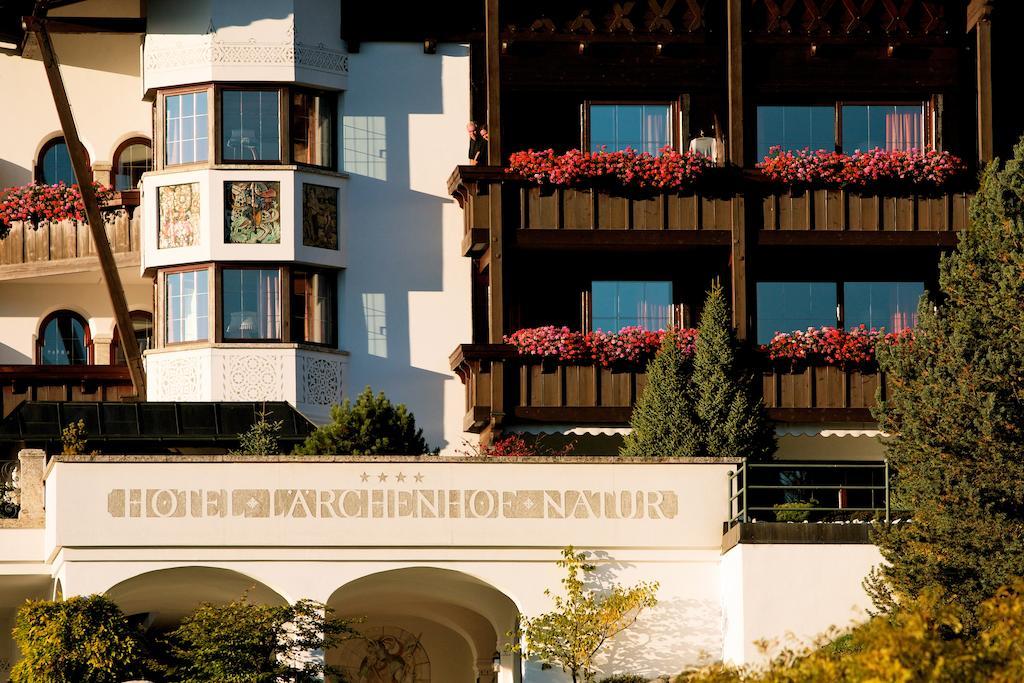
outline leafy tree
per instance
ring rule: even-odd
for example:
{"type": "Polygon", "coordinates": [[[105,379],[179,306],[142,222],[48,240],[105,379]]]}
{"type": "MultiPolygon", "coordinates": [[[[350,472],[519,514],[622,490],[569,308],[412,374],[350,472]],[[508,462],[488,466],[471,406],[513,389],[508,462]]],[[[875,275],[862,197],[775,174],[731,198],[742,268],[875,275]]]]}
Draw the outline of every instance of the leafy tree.
{"type": "Polygon", "coordinates": [[[257,415],[257,419],[246,432],[239,435],[239,450],[232,451],[232,455],[280,455],[279,435],[284,424],[283,420],[273,422],[267,421],[267,412],[261,410],[257,415]]]}
{"type": "Polygon", "coordinates": [[[250,603],[244,595],[240,600],[225,604],[202,604],[167,636],[172,663],[169,669],[170,679],[183,683],[309,683],[324,680],[324,675],[340,676],[341,672],[317,659],[308,658],[308,653],[315,650],[324,651],[356,635],[347,621],[331,617],[329,608],[320,603],[304,600],[285,606],[272,606],[250,603]]]}
{"type": "Polygon", "coordinates": [[[86,423],[82,418],[75,422],[71,422],[61,431],[62,449],[62,455],[83,455],[87,452],[88,442],[88,432],[86,428],[86,423]]]}
{"type": "Polygon", "coordinates": [[[12,636],[22,652],[22,659],[11,669],[10,680],[14,683],[114,683],[138,677],[144,672],[145,648],[142,638],[131,626],[116,604],[104,596],[93,595],[86,597],[73,597],[63,601],[28,601],[17,612],[12,636]]]}
{"type": "Polygon", "coordinates": [[[755,395],[752,377],[737,366],[737,346],[722,286],[715,282],[708,293],[699,323],[699,332],[695,343],[691,389],[697,397],[696,413],[702,439],[700,456],[740,456],[758,460],[769,458],[776,448],[774,427],[768,419],[760,395],[755,395]]]}
{"type": "Polygon", "coordinates": [[[393,405],[382,392],[375,396],[370,387],[366,387],[354,404],[347,398],[341,406],[336,405],[331,408],[331,421],[313,432],[306,441],[295,449],[295,454],[314,455],[338,454],[369,455],[377,454],[392,455],[408,454],[417,455],[431,451],[423,438],[422,429],[417,429],[414,416],[403,404],[393,405]]]}
{"type": "Polygon", "coordinates": [[[647,384],[637,401],[630,418],[631,432],[625,436],[621,455],[627,457],[652,458],[696,455],[700,450],[701,440],[689,380],[689,361],[679,347],[678,336],[670,329],[664,336],[659,352],[647,366],[647,384]]]}
{"type": "Polygon", "coordinates": [[[673,683],[831,683],[838,681],[899,681],[907,683],[960,683],[968,681],[990,681],[1008,683],[1024,680],[1024,581],[1018,580],[1013,586],[1002,589],[979,606],[977,617],[982,635],[969,636],[962,620],[963,610],[948,601],[939,588],[927,588],[920,597],[907,601],[889,616],[879,616],[851,630],[826,634],[815,647],[785,649],[764,668],[739,668],[718,664],[677,677],[673,683]]]}
{"type": "Polygon", "coordinates": [[[997,159],[986,168],[971,208],[971,229],[961,233],[957,248],[940,263],[940,283],[943,299],[935,308],[922,300],[914,342],[880,350],[878,361],[887,375],[888,399],[876,412],[881,428],[895,436],[887,443],[888,458],[895,475],[895,493],[914,510],[913,522],[881,529],[876,538],[886,562],[867,582],[882,609],[921,594],[928,586],[942,587],[947,598],[965,608],[969,627],[975,607],[999,587],[1024,574],[1024,406],[1024,138],[1004,167],[997,159]]]}
{"type": "Polygon", "coordinates": [[[604,645],[612,638],[634,624],[642,610],[655,606],[658,583],[641,582],[630,588],[624,588],[613,584],[604,592],[587,588],[587,578],[597,567],[586,562],[586,553],[578,553],[570,545],[563,550],[562,557],[556,564],[566,570],[566,577],[562,579],[564,595],[553,595],[550,589],[544,591],[554,601],[554,611],[531,618],[522,615],[519,622],[524,643],[510,646],[538,659],[544,668],[558,667],[571,675],[573,683],[590,683],[595,680],[594,662],[604,645]]]}

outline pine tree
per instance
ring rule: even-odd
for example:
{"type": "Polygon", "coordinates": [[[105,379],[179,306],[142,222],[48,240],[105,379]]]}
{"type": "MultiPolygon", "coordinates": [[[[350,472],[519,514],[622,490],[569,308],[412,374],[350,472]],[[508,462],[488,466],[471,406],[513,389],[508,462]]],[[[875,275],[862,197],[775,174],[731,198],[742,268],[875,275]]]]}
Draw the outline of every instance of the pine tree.
{"type": "Polygon", "coordinates": [[[393,405],[382,392],[375,396],[368,385],[354,403],[347,399],[341,406],[334,405],[331,410],[331,421],[315,430],[303,443],[295,448],[295,454],[312,455],[341,454],[346,455],[422,455],[430,451],[423,437],[422,429],[417,429],[414,416],[403,404],[393,405]]]}
{"type": "Polygon", "coordinates": [[[714,456],[738,456],[758,460],[767,458],[775,451],[776,445],[773,426],[767,418],[761,398],[755,395],[752,377],[738,368],[736,343],[724,294],[721,286],[716,282],[709,292],[700,318],[698,334],[695,347],[690,391],[697,396],[696,413],[701,430],[701,455],[714,456]]]}
{"type": "Polygon", "coordinates": [[[626,457],[652,458],[663,457],[690,456],[698,454],[701,444],[700,429],[697,423],[689,383],[689,362],[679,348],[677,335],[671,331],[665,335],[659,352],[649,364],[647,370],[647,385],[639,397],[631,416],[631,432],[626,436],[620,454],[626,457]]]}
{"type": "Polygon", "coordinates": [[[943,298],[936,309],[922,301],[914,342],[879,352],[880,365],[887,375],[888,399],[876,412],[881,428],[894,435],[886,447],[895,478],[896,496],[913,508],[913,521],[883,529],[876,538],[886,562],[868,583],[883,608],[890,597],[898,601],[914,598],[932,586],[945,590],[948,599],[962,608],[970,626],[978,604],[1016,576],[1024,575],[1024,138],[1005,167],[995,160],[985,171],[971,209],[971,228],[960,235],[958,246],[940,265],[940,284],[943,298]]]}

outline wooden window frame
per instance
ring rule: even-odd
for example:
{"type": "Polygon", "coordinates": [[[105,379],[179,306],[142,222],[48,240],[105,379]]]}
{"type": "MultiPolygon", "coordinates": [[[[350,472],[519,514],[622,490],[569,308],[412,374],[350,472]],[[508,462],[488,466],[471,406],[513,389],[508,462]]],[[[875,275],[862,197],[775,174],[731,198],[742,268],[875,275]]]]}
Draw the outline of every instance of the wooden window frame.
{"type": "Polygon", "coordinates": [[[216,283],[215,306],[216,319],[215,324],[215,343],[234,344],[278,344],[283,343],[290,338],[290,275],[288,266],[282,264],[250,262],[242,263],[227,262],[215,264],[215,279],[216,283]],[[277,270],[279,279],[278,303],[280,312],[281,322],[280,328],[281,336],[273,338],[259,338],[249,339],[225,338],[223,324],[224,307],[223,302],[223,274],[224,270],[277,270]]]}
{"type": "MultiPolygon", "coordinates": [[[[155,168],[156,161],[153,141],[143,136],[137,136],[126,139],[116,147],[112,158],[111,173],[111,186],[115,186],[117,177],[121,167],[121,154],[130,147],[134,145],[145,145],[150,149],[151,157],[151,170],[155,168]]],[[[140,189],[137,187],[131,187],[121,191],[130,191],[140,189]]]]}
{"type": "Polygon", "coordinates": [[[336,92],[300,87],[284,88],[287,94],[288,126],[286,130],[288,157],[289,161],[294,165],[312,169],[333,170],[338,169],[338,151],[339,147],[338,132],[338,115],[337,96],[336,92]],[[294,140],[292,136],[291,118],[292,98],[296,93],[320,98],[329,105],[331,122],[330,129],[332,133],[331,147],[329,154],[329,159],[326,164],[313,164],[296,160],[294,156],[294,140]]]}
{"type": "MultiPolygon", "coordinates": [[[[110,343],[109,360],[109,365],[122,365],[117,360],[117,354],[120,344],[120,331],[116,324],[115,324],[110,343]]],[[[139,319],[143,315],[148,316],[152,327],[151,338],[152,336],[151,348],[155,348],[156,332],[156,323],[154,313],[141,309],[131,310],[129,316],[132,321],[139,319]]]]}
{"type": "MultiPolygon", "coordinates": [[[[35,348],[35,364],[42,366],[42,351],[45,341],[45,331],[50,322],[61,316],[65,315],[78,320],[83,327],[83,331],[87,362],[83,364],[74,364],[67,367],[73,367],[77,365],[95,365],[94,343],[89,322],[84,316],[70,309],[58,309],[43,317],[37,327],[37,334],[35,348]]],[[[52,367],[62,367],[56,365],[52,367]]]]}
{"type": "MultiPolygon", "coordinates": [[[[293,279],[297,274],[302,273],[309,275],[317,275],[321,278],[330,281],[332,290],[332,314],[329,332],[329,340],[325,342],[308,341],[308,339],[296,340],[290,329],[287,339],[294,343],[326,348],[337,348],[338,343],[339,323],[337,310],[338,302],[338,271],[324,268],[291,266],[286,268],[288,272],[287,297],[289,309],[289,327],[292,319],[291,302],[294,290],[293,279]]],[[[308,321],[309,317],[308,302],[303,319],[308,321]]]]}
{"type": "Polygon", "coordinates": [[[651,105],[669,106],[673,123],[670,130],[671,138],[669,146],[676,150],[680,149],[682,135],[681,130],[681,118],[680,114],[681,108],[680,97],[674,100],[665,99],[623,100],[587,99],[583,101],[581,112],[581,151],[590,151],[591,133],[590,108],[595,105],[601,106],[618,105],[630,106],[651,105]]]}
{"type": "Polygon", "coordinates": [[[215,124],[215,101],[213,84],[195,85],[163,89],[158,92],[156,100],[156,115],[157,123],[154,127],[155,136],[153,149],[154,155],[154,170],[160,170],[171,168],[178,170],[189,170],[208,167],[214,159],[216,145],[213,136],[217,128],[215,124]],[[166,163],[167,130],[166,101],[167,97],[201,92],[207,92],[207,160],[201,161],[173,164],[166,163]]]}
{"type": "MultiPolygon", "coordinates": [[[[48,151],[59,144],[63,144],[67,147],[67,141],[63,135],[56,135],[45,141],[38,151],[33,169],[33,180],[39,184],[49,184],[44,182],[43,175],[43,158],[48,151]]],[[[87,150],[83,150],[85,154],[86,161],[90,168],[91,174],[91,161],[87,150]]]]}
{"type": "Polygon", "coordinates": [[[211,318],[215,311],[213,289],[217,286],[216,271],[212,263],[203,263],[163,268],[158,272],[157,283],[158,293],[154,315],[154,348],[166,348],[209,345],[214,339],[214,326],[211,322],[211,318]],[[167,298],[166,276],[186,272],[196,272],[206,270],[208,275],[207,310],[207,334],[205,339],[171,342],[167,341],[167,298]],[[155,324],[158,319],[160,324],[155,324]]]}
{"type": "Polygon", "coordinates": [[[245,84],[215,84],[215,113],[217,138],[215,143],[216,163],[226,165],[287,165],[291,159],[290,122],[290,103],[289,88],[279,84],[247,83],[245,84]],[[224,92],[276,92],[278,97],[278,159],[225,159],[222,139],[224,110],[223,103],[224,92]]]}

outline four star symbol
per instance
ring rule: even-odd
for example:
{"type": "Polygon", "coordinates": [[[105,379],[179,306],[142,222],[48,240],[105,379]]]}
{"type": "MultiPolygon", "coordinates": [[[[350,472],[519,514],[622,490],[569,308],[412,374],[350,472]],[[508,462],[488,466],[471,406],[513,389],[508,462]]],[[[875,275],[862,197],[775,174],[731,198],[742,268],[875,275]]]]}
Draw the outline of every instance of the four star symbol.
{"type": "MultiPolygon", "coordinates": [[[[404,472],[400,472],[394,476],[395,482],[404,483],[408,477],[404,472]]],[[[386,482],[391,475],[381,472],[377,476],[379,482],[386,482]]],[[[416,483],[422,483],[424,479],[424,475],[418,471],[413,477],[416,483]]],[[[364,471],[359,476],[361,482],[365,483],[369,480],[371,475],[364,471]]]]}

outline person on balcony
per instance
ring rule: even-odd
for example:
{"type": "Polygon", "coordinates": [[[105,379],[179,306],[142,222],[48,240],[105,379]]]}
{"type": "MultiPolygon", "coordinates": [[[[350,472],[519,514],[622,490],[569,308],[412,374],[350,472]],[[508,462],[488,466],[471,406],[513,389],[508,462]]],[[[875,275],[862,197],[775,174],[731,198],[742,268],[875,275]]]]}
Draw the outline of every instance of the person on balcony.
{"type": "Polygon", "coordinates": [[[468,154],[470,165],[486,164],[487,148],[487,141],[482,136],[475,121],[470,121],[466,127],[470,142],[468,154]]]}

